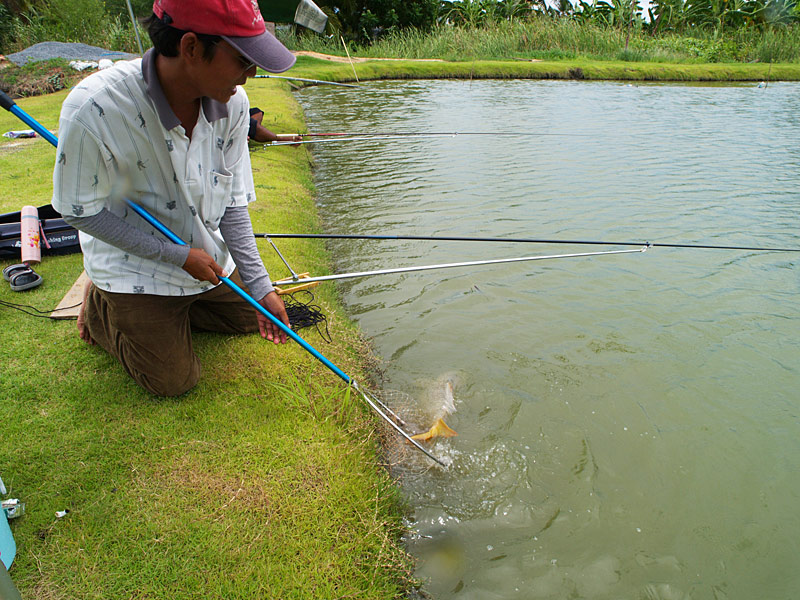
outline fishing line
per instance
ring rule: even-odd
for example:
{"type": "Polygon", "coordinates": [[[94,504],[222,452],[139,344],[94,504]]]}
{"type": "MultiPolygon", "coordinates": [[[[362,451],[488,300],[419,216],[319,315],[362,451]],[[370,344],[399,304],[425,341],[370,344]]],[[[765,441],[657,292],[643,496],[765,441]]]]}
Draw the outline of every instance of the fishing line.
{"type": "MultiPolygon", "coordinates": [[[[12,309],[18,310],[30,316],[41,318],[50,318],[50,314],[57,311],[68,310],[78,307],[81,303],[69,306],[46,310],[41,310],[30,305],[20,304],[0,300],[0,306],[12,309]]],[[[78,317],[65,317],[63,320],[75,319],[78,317]]]]}
{"type": "Polygon", "coordinates": [[[393,235],[329,234],[255,233],[255,237],[266,237],[292,239],[301,239],[305,238],[318,239],[384,240],[448,241],[471,242],[488,242],[558,244],[585,245],[636,246],[701,249],[716,249],[787,252],[800,252],[800,248],[755,247],[747,246],[709,245],[676,243],[640,242],[624,241],[626,242],[612,241],[571,240],[528,238],[475,237],[445,236],[393,235]]]}
{"type": "Polygon", "coordinates": [[[342,35],[340,35],[340,39],[342,43],[354,74],[356,81],[360,83],[358,78],[354,64],[352,59],[349,54],[349,52],[344,39],[342,35]]]}
{"type": "Polygon", "coordinates": [[[282,297],[284,301],[285,307],[290,323],[291,328],[295,331],[309,327],[314,326],[319,334],[326,342],[331,343],[332,339],[328,327],[327,318],[320,306],[314,303],[315,298],[312,292],[308,290],[301,290],[297,292],[284,294],[282,297]],[[298,294],[303,294],[307,297],[303,299],[297,298],[298,294]],[[324,324],[324,331],[320,326],[324,324]]]}

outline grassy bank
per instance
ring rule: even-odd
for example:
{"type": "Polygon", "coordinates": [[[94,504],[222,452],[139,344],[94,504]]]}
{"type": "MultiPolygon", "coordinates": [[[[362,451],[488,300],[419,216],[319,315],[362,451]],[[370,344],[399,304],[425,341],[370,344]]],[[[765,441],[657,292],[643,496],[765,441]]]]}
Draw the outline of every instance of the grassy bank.
{"type": "MultiPolygon", "coordinates": [[[[340,82],[355,82],[356,77],[360,80],[424,78],[499,79],[550,79],[701,82],[752,81],[800,81],[800,63],[668,63],[588,60],[584,59],[558,60],[478,60],[472,61],[408,60],[404,59],[382,60],[356,57],[352,65],[343,57],[331,60],[301,55],[289,75],[340,82]]],[[[8,67],[0,72],[0,87],[13,97],[34,96],[69,87],[82,77],[72,73],[62,60],[57,59],[24,67],[8,67]]],[[[304,85],[296,81],[293,87],[304,85]]]]}
{"type": "MultiPolygon", "coordinates": [[[[423,78],[502,79],[552,79],[705,82],[750,81],[800,81],[800,63],[670,63],[580,59],[560,60],[488,60],[458,61],[400,59],[385,60],[355,57],[352,65],[345,57],[330,55],[339,60],[330,60],[302,54],[289,75],[340,82],[355,82],[356,76],[360,80],[423,78]]],[[[34,96],[70,87],[83,76],[71,71],[62,60],[56,59],[23,67],[11,66],[0,71],[0,87],[14,97],[34,96]]]]}
{"type": "MultiPolygon", "coordinates": [[[[254,336],[195,335],[196,348],[204,368],[199,387],[178,399],[156,400],[140,390],[105,352],[80,342],[73,322],[40,319],[0,306],[0,399],[0,473],[10,492],[27,504],[26,514],[11,524],[20,552],[10,573],[25,598],[69,599],[86,598],[394,598],[404,587],[409,563],[397,540],[401,529],[398,492],[380,465],[373,422],[359,401],[345,395],[342,383],[293,343],[279,348],[254,336]],[[58,520],[54,513],[67,509],[68,515],[58,520]]],[[[251,207],[256,231],[318,231],[310,163],[305,148],[282,148],[253,151],[252,160],[259,201],[251,207]]],[[[54,151],[44,140],[0,140],[0,212],[49,202],[54,151]]],[[[303,336],[351,374],[362,375],[366,350],[356,330],[345,320],[331,285],[314,292],[329,317],[333,344],[326,344],[314,330],[303,330],[303,336]]],[[[48,309],[55,306],[82,271],[81,256],[46,257],[37,270],[45,280],[38,289],[16,294],[2,281],[0,300],[48,309]]],[[[302,116],[283,82],[256,80],[247,85],[253,103],[266,110],[265,124],[277,130],[302,130],[302,116]]],[[[323,274],[330,260],[320,243],[284,241],[279,247],[295,268],[323,274]]],[[[65,92],[20,101],[20,106],[53,130],[65,92]]],[[[272,275],[281,275],[286,270],[265,243],[261,249],[272,275]]],[[[0,112],[0,131],[25,128],[10,113],[0,112]]]]}
{"type": "Polygon", "coordinates": [[[669,81],[777,81],[800,81],[800,64],[724,63],[683,64],[673,63],[637,63],[617,61],[568,60],[564,61],[493,61],[486,60],[451,62],[446,61],[392,60],[366,60],[353,63],[333,61],[302,55],[290,73],[298,77],[315,78],[336,81],[354,81],[353,67],[360,80],[424,78],[499,79],[565,79],[588,80],[669,81]]]}

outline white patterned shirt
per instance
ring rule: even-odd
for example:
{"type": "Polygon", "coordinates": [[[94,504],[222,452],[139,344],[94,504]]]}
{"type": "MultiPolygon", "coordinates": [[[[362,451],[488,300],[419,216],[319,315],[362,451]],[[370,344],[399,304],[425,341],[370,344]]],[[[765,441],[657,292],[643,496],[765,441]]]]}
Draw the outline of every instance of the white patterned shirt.
{"type": "MultiPolygon", "coordinates": [[[[233,272],[234,262],[219,230],[219,222],[228,206],[246,206],[255,196],[247,139],[249,120],[249,101],[241,86],[226,105],[204,97],[190,141],[167,101],[155,71],[155,53],[150,49],[142,59],[116,63],[113,67],[93,74],[76,86],[62,105],[52,204],[61,214],[79,217],[93,216],[105,208],[141,230],[162,236],[126,205],[122,198],[129,198],[146,209],[190,246],[203,249],[229,273],[233,272]]],[[[212,284],[196,280],[179,266],[129,255],[122,250],[82,232],[80,236],[86,271],[95,286],[110,292],[167,295],[194,295],[212,288],[212,284]]]]}

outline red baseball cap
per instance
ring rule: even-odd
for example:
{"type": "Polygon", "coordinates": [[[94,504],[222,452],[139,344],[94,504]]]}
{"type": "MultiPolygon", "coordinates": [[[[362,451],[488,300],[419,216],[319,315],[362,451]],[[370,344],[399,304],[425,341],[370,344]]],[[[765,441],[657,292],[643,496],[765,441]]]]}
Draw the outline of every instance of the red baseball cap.
{"type": "Polygon", "coordinates": [[[296,57],[267,30],[256,0],[154,0],[153,11],[156,16],[168,25],[181,30],[210,35],[219,35],[245,57],[266,71],[277,73],[285,71],[295,64],[296,57]]]}

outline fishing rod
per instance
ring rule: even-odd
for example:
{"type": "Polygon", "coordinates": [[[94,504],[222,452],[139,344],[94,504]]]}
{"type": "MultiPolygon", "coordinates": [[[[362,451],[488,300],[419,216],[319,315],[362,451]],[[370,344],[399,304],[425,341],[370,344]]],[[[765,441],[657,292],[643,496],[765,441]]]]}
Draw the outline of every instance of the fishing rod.
{"type": "MultiPolygon", "coordinates": [[[[338,137],[334,137],[321,139],[315,139],[296,141],[275,141],[263,144],[264,148],[275,146],[326,143],[352,141],[377,141],[395,139],[406,139],[406,136],[400,135],[371,136],[338,137]]],[[[439,134],[435,136],[430,137],[455,137],[455,134],[439,134]]]]}
{"type": "Polygon", "coordinates": [[[692,244],[674,243],[641,242],[627,241],[623,242],[603,241],[524,238],[480,237],[395,235],[326,234],[261,233],[254,233],[256,239],[265,237],[291,239],[339,239],[362,240],[397,240],[487,242],[559,244],[584,245],[637,246],[676,248],[740,250],[788,252],[800,252],[800,248],[785,248],[692,244]]]}
{"type": "Polygon", "coordinates": [[[41,136],[54,146],[57,146],[57,139],[53,134],[27,113],[23,110],[4,92],[0,89],[0,106],[13,114],[32,128],[41,136]]]}
{"type": "Polygon", "coordinates": [[[573,134],[545,133],[533,133],[529,134],[505,132],[496,134],[480,132],[441,132],[409,133],[402,132],[398,133],[373,133],[341,134],[337,133],[325,134],[289,134],[303,137],[314,136],[323,138],[298,141],[276,141],[264,144],[264,147],[272,146],[293,145],[316,143],[324,143],[348,141],[362,141],[404,139],[410,137],[451,137],[479,135],[510,136],[532,135],[543,136],[573,136],[573,134]]]}
{"type": "MultiPolygon", "coordinates": [[[[356,391],[378,415],[415,447],[439,465],[446,466],[443,462],[412,438],[394,419],[404,424],[403,420],[380,400],[360,387],[358,383],[270,312],[239,286],[229,278],[220,276],[219,279],[256,310],[267,318],[300,346],[356,391]],[[395,419],[387,415],[388,411],[395,419]]],[[[16,115],[44,137],[56,148],[59,141],[37,121],[20,109],[4,92],[0,91],[0,105],[16,115]],[[47,136],[42,132],[47,132],[47,136]]],[[[129,199],[125,198],[126,204],[147,222],[160,232],[172,242],[183,246],[188,245],[179,237],[145,209],[129,199]]]]}
{"type": "Polygon", "coordinates": [[[291,134],[306,137],[325,137],[348,136],[385,136],[389,135],[400,136],[442,136],[446,135],[459,136],[548,136],[588,137],[586,134],[556,133],[534,132],[324,132],[322,133],[309,133],[291,134]]]}
{"type": "Polygon", "coordinates": [[[603,251],[554,255],[544,255],[484,260],[403,267],[371,271],[356,272],[313,277],[291,278],[273,281],[273,286],[277,286],[298,283],[304,284],[316,282],[356,278],[377,275],[391,274],[439,269],[496,264],[565,258],[569,258],[645,252],[650,246],[644,245],[640,249],[628,250],[603,251]]]}
{"type": "Polygon", "coordinates": [[[287,80],[301,81],[311,83],[330,85],[353,88],[357,88],[360,86],[353,84],[349,84],[324,80],[310,79],[298,77],[260,74],[253,77],[258,78],[277,78],[287,80]]]}

